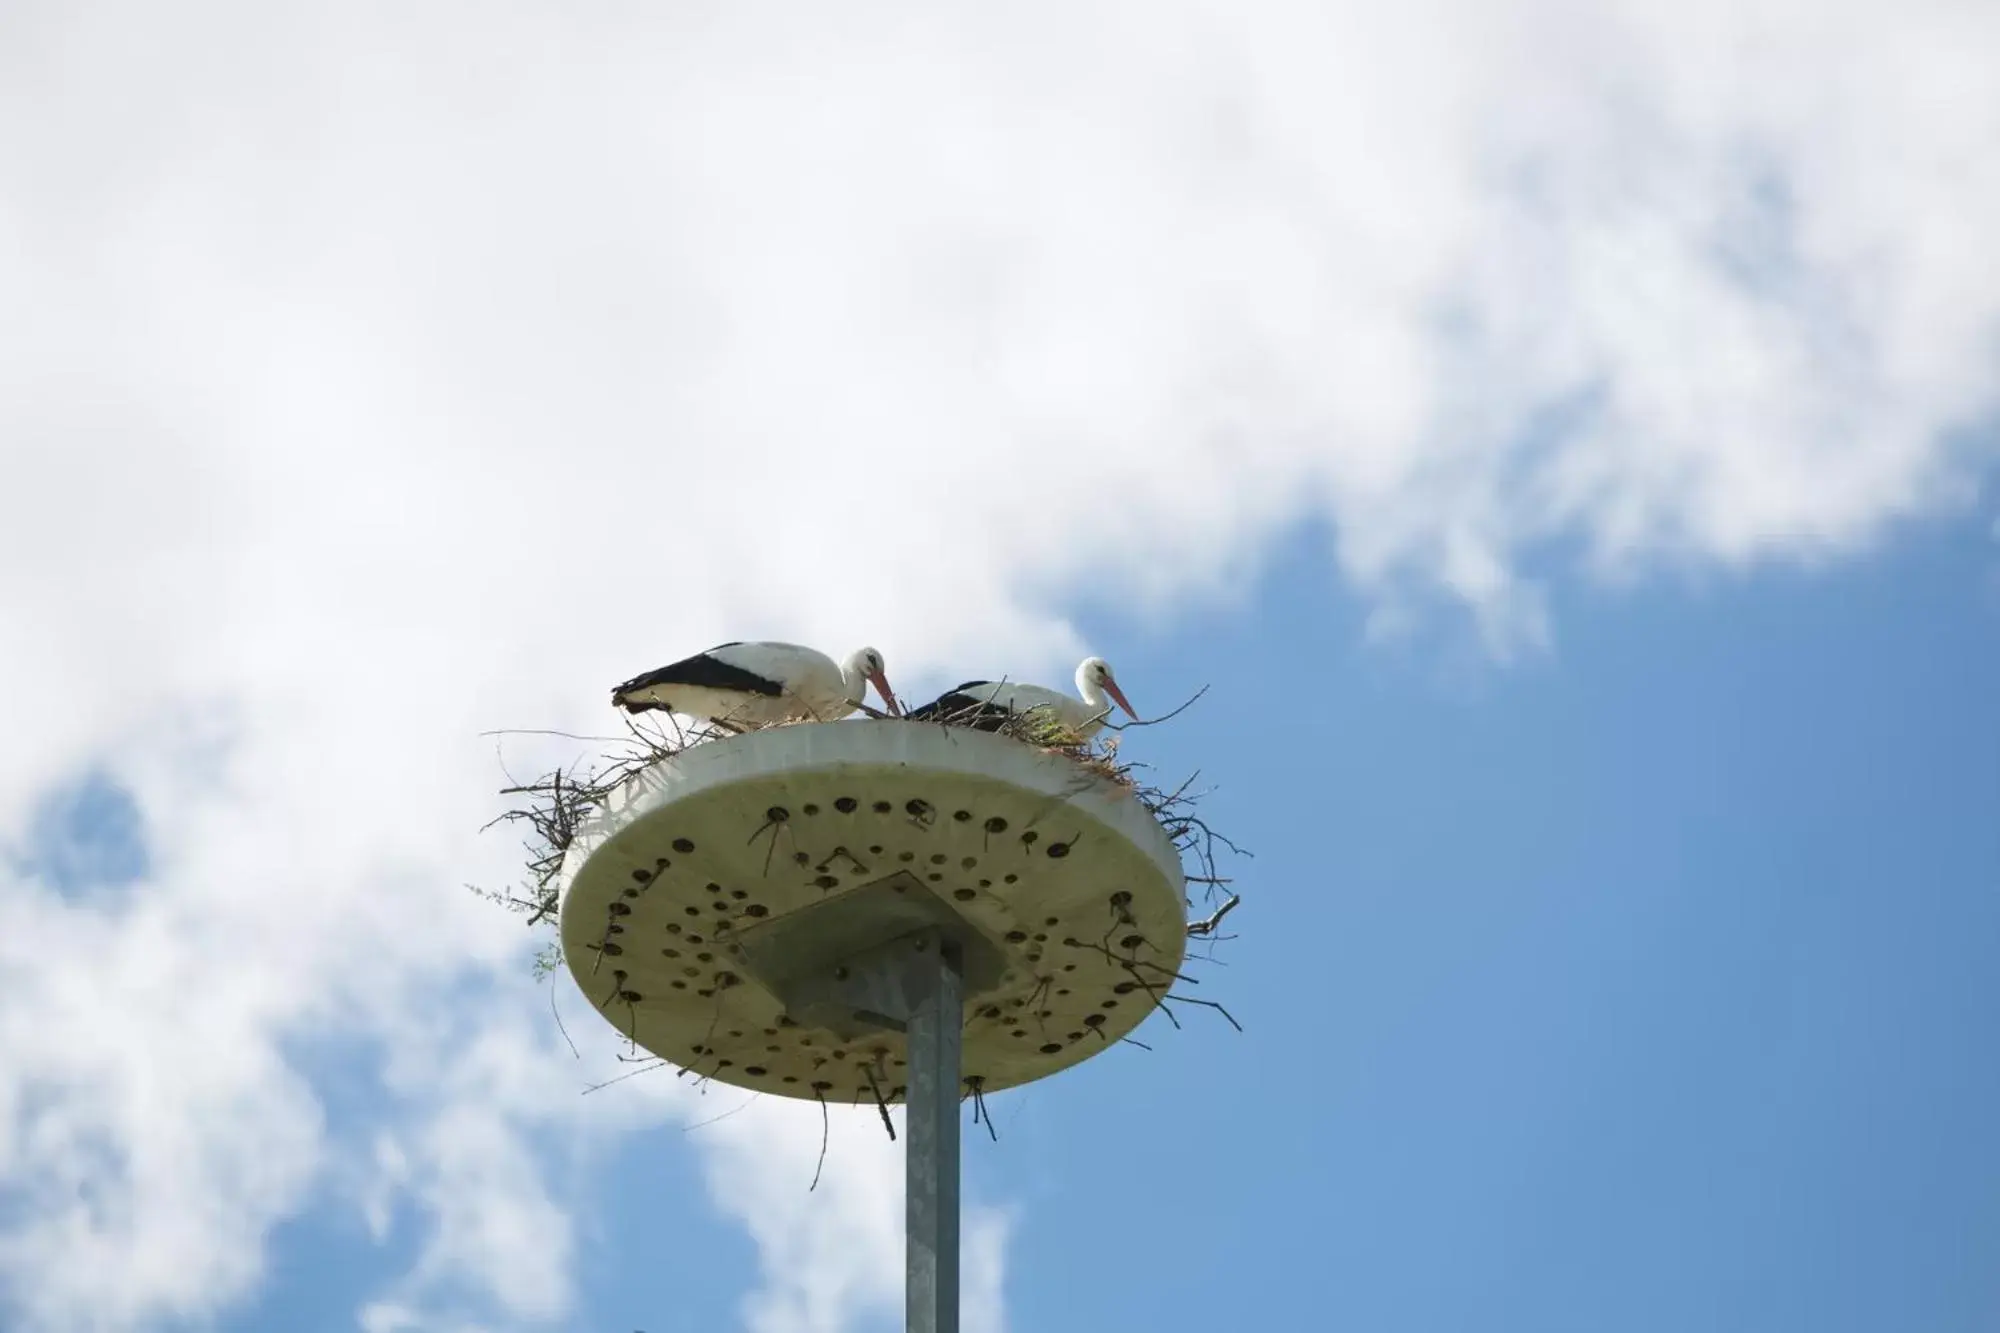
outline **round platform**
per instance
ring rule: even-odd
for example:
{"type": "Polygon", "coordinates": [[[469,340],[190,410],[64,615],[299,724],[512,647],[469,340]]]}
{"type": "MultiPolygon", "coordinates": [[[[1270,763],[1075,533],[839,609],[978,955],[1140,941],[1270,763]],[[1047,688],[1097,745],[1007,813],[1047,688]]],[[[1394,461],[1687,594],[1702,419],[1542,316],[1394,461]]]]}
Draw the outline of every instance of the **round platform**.
{"type": "Polygon", "coordinates": [[[1180,858],[1165,832],[1129,791],[1067,759],[1001,736],[925,723],[875,720],[784,726],[699,745],[626,781],[579,833],[563,863],[561,927],[565,958],[581,990],[617,1030],[673,1064],[719,1081],[782,1096],[872,1101],[869,1072],[886,1100],[901,1100],[905,1064],[902,1033],[787,1012],[799,968],[826,973],[833,954],[937,923],[969,935],[962,1069],[968,1083],[992,1092],[1045,1077],[1108,1048],[1148,1017],[1184,955],[1186,906],[1180,858]]]}

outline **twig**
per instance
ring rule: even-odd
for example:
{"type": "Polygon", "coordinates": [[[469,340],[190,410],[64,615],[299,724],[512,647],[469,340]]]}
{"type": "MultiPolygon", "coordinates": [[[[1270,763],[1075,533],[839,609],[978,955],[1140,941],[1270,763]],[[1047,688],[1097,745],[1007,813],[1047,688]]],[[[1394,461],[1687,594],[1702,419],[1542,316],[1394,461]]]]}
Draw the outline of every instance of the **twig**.
{"type": "Polygon", "coordinates": [[[822,1171],[829,1139],[829,1116],[823,1092],[815,1087],[815,1096],[820,1105],[822,1111],[823,1129],[822,1142],[813,1180],[809,1188],[809,1193],[815,1190],[822,1171]]]}
{"type": "Polygon", "coordinates": [[[974,1103],[973,1123],[977,1125],[983,1122],[992,1141],[997,1143],[998,1139],[997,1131],[984,1102],[984,1086],[985,1080],[983,1076],[974,1076],[966,1080],[971,1091],[974,1103]]]}
{"type": "Polygon", "coordinates": [[[666,1065],[667,1061],[659,1057],[649,1057],[641,1066],[608,1080],[587,1087],[581,1095],[588,1095],[602,1089],[666,1065]]]}
{"type": "Polygon", "coordinates": [[[705,1120],[682,1127],[682,1133],[688,1133],[712,1125],[743,1111],[757,1099],[757,1094],[752,1094],[749,1098],[730,1110],[705,1120]]]}
{"type": "Polygon", "coordinates": [[[573,1057],[580,1059],[580,1053],[567,1031],[556,1004],[556,992],[552,984],[549,990],[552,1014],[559,1030],[572,1051],[573,1057]]]}
{"type": "Polygon", "coordinates": [[[886,1101],[881,1090],[872,1067],[864,1065],[864,1072],[889,1138],[893,1142],[897,1137],[886,1101]]]}
{"type": "Polygon", "coordinates": [[[1190,923],[1187,928],[1187,936],[1192,937],[1207,937],[1212,936],[1225,916],[1240,903],[1240,895],[1232,894],[1230,898],[1218,908],[1207,918],[1190,923]]]}
{"type": "Polygon", "coordinates": [[[1140,728],[1158,724],[1172,719],[1191,706],[1203,696],[1210,687],[1205,685],[1186,701],[1171,711],[1155,718],[1144,720],[1135,719],[1121,724],[1106,722],[1105,729],[1122,732],[1127,729],[1140,728]]]}
{"type": "Polygon", "coordinates": [[[1217,1002],[1191,998],[1173,994],[1169,994],[1163,997],[1163,1001],[1194,1004],[1213,1008],[1222,1014],[1239,1033],[1244,1031],[1243,1027],[1224,1006],[1217,1002]]]}

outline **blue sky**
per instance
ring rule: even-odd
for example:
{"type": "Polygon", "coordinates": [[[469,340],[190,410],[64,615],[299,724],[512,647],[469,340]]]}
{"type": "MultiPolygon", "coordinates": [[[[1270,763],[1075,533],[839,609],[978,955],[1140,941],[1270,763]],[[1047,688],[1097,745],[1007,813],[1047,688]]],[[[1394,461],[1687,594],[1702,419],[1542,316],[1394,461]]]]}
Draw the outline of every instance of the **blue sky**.
{"type": "Polygon", "coordinates": [[[25,2],[0,10],[0,288],[23,317],[0,332],[0,891],[0,1326],[21,1332],[871,1333],[898,1311],[900,1156],[870,1114],[835,1115],[817,1191],[818,1110],[650,1075],[586,1096],[619,1053],[568,982],[531,979],[532,936],[467,890],[520,872],[495,791],[577,748],[496,728],[603,732],[609,683],[731,638],[879,648],[908,700],[976,675],[1062,683],[1094,651],[1149,712],[1211,690],[1173,724],[1128,733],[1128,755],[1217,784],[1206,811],[1243,846],[1237,932],[1202,976],[1247,1031],[1206,1014],[994,1104],[1000,1143],[967,1129],[967,1331],[1268,1326],[1380,1329],[1987,1329],[2000,1311],[1990,955],[2000,940],[2000,265],[1999,85],[2000,7],[1756,0],[1160,6],[570,10],[453,0],[415,10],[25,2]]]}
{"type": "MultiPolygon", "coordinates": [[[[1197,1011],[1178,1034],[1156,1017],[1133,1047],[994,1103],[1002,1140],[967,1134],[971,1189],[1019,1208],[1005,1291],[1013,1326],[1042,1329],[1325,1324],[1386,1330],[1985,1329],[2000,1310],[1999,1076],[1981,1052],[2000,989],[1990,958],[2000,939],[2000,613],[1987,534],[1957,523],[1829,575],[1779,574],[1617,596],[1558,585],[1559,649],[1519,668],[1451,670],[1438,642],[1364,646],[1361,608],[1330,584],[1320,538],[1296,539],[1244,603],[1170,625],[1102,622],[1124,677],[1155,711],[1207,683],[1201,705],[1126,744],[1168,774],[1199,768],[1217,784],[1208,815],[1256,855],[1240,862],[1240,932],[1199,975],[1247,1024],[1241,1037],[1197,1011]]],[[[688,1137],[665,1127],[630,1138],[606,1166],[582,1302],[569,1328],[726,1327],[756,1276],[755,1248],[706,1204],[688,1137]]],[[[218,1328],[339,1330],[402,1263],[405,1235],[370,1241],[356,1218],[322,1206],[273,1232],[266,1288],[218,1328]]],[[[40,822],[26,851],[71,886],[127,877],[141,860],[124,803],[95,780],[84,797],[40,822]]],[[[330,1116],[371,1091],[361,1063],[340,1054],[315,1062],[330,1116]]]]}

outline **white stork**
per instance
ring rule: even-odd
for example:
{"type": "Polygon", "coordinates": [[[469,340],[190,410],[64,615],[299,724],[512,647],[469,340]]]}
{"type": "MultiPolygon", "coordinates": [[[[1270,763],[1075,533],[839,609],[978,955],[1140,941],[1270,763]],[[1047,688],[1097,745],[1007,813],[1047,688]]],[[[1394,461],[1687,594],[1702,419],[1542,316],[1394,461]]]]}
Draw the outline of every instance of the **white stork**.
{"type": "Polygon", "coordinates": [[[1089,657],[1078,666],[1074,679],[1080,698],[1044,686],[986,681],[968,681],[904,716],[912,720],[946,721],[986,731],[1000,731],[1009,717],[1043,709],[1053,722],[1080,739],[1087,739],[1101,728],[1113,701],[1135,720],[1139,717],[1122,692],[1108,663],[1100,657],[1089,657]]]}
{"type": "Polygon", "coordinates": [[[842,665],[815,649],[781,642],[731,642],[635,677],[613,688],[612,703],[629,712],[663,710],[739,728],[805,721],[830,721],[847,716],[863,704],[868,684],[873,684],[892,715],[901,711],[885,675],[882,655],[870,646],[857,650],[842,665]]]}

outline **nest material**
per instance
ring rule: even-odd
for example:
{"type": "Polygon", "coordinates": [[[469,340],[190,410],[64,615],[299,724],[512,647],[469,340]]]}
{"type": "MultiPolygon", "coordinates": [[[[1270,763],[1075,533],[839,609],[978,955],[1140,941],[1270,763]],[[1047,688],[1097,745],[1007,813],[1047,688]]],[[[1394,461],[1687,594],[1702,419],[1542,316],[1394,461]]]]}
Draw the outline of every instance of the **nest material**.
{"type": "MultiPolygon", "coordinates": [[[[727,738],[751,727],[681,726],[673,714],[660,712],[625,718],[628,737],[604,740],[608,747],[593,760],[582,760],[527,783],[513,783],[499,792],[515,804],[486,825],[525,824],[525,876],[516,886],[499,891],[469,885],[472,891],[524,917],[529,927],[553,926],[558,919],[560,874],[567,851],[581,827],[613,790],[635,775],[696,745],[727,738]]],[[[1218,942],[1220,921],[1239,904],[1237,894],[1222,896],[1229,879],[1216,873],[1219,853],[1250,854],[1210,828],[1195,812],[1204,793],[1192,790],[1197,773],[1170,790],[1150,784],[1139,775],[1144,765],[1119,760],[1120,730],[1109,728],[1090,738],[1079,737],[1044,707],[1011,714],[977,703],[950,715],[929,719],[926,724],[977,729],[1007,737],[1069,761],[1091,778],[1105,780],[1131,792],[1168,834],[1182,859],[1187,883],[1201,885],[1210,915],[1188,923],[1188,937],[1218,942]]],[[[562,964],[560,941],[552,940],[537,953],[534,972],[539,979],[562,964]]]]}

